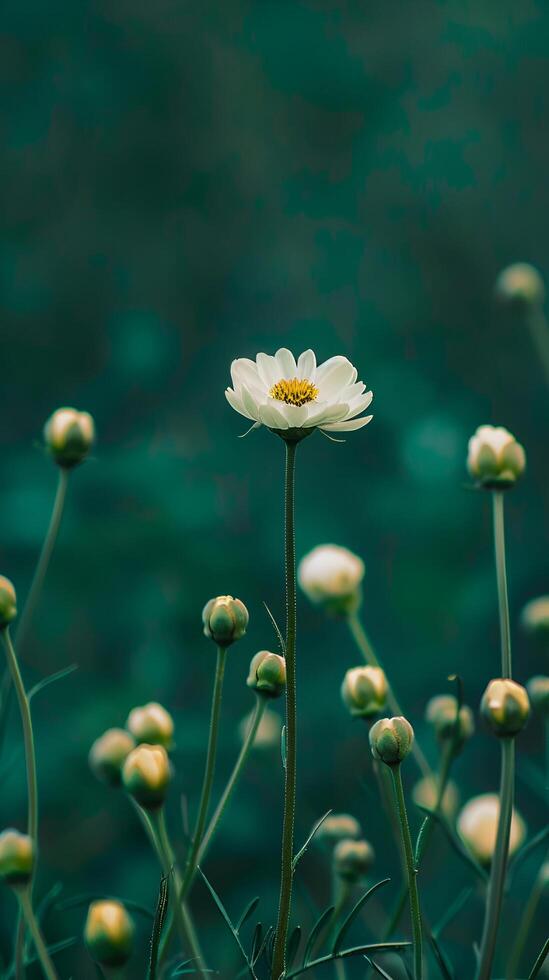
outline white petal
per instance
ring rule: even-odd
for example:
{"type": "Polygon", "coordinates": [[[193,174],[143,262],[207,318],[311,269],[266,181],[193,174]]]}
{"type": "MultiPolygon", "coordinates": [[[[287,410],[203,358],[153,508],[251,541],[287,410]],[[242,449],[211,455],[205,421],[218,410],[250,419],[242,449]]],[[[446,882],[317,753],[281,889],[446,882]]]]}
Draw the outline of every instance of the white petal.
{"type": "Polygon", "coordinates": [[[343,421],[323,424],[321,428],[327,431],[352,431],[360,428],[370,422],[373,417],[372,415],[365,417],[343,421]]]}
{"type": "Polygon", "coordinates": [[[297,367],[296,376],[299,378],[314,381],[316,369],[316,358],[314,352],[310,349],[300,354],[297,363],[297,367]]]}
{"type": "Polygon", "coordinates": [[[319,389],[319,394],[322,400],[327,400],[340,393],[341,389],[349,385],[355,384],[357,374],[356,370],[353,366],[346,358],[337,356],[331,359],[320,366],[317,370],[315,383],[319,389]]]}
{"type": "Polygon", "coordinates": [[[262,400],[267,391],[266,387],[259,376],[255,362],[248,359],[240,359],[231,365],[231,374],[235,390],[245,387],[254,394],[257,400],[262,400]]]}
{"type": "Polygon", "coordinates": [[[275,357],[277,364],[277,366],[280,370],[280,376],[278,380],[282,378],[291,379],[296,376],[297,366],[293,355],[287,348],[281,348],[276,352],[275,357]]]}
{"type": "Polygon", "coordinates": [[[289,427],[296,428],[300,428],[305,424],[307,424],[308,410],[308,405],[298,406],[284,404],[285,413],[286,419],[287,417],[289,427]]]}
{"type": "Polygon", "coordinates": [[[256,359],[258,372],[259,376],[269,390],[276,382],[280,380],[280,373],[275,357],[259,352],[256,359]]]}
{"type": "Polygon", "coordinates": [[[250,418],[259,421],[260,419],[258,408],[258,404],[250,391],[247,387],[244,386],[237,391],[241,398],[244,407],[248,413],[250,418]]]}
{"type": "Polygon", "coordinates": [[[362,394],[366,389],[366,384],[360,381],[345,387],[340,394],[340,399],[350,403],[358,396],[362,394]]]}
{"type": "Polygon", "coordinates": [[[268,402],[260,405],[258,410],[260,419],[264,425],[270,428],[279,429],[287,429],[289,426],[288,422],[285,416],[275,405],[273,400],[269,400],[268,402]]]}
{"type": "Polygon", "coordinates": [[[246,410],[239,395],[230,388],[225,389],[225,395],[230,405],[240,414],[253,421],[253,418],[246,410]]]}
{"type": "Polygon", "coordinates": [[[348,418],[352,418],[365,410],[371,404],[373,397],[373,392],[370,391],[352,401],[349,406],[348,418]]]}
{"type": "Polygon", "coordinates": [[[343,419],[348,416],[349,406],[347,403],[324,403],[323,405],[319,405],[317,410],[310,413],[306,426],[316,425],[322,427],[324,422],[334,422],[343,419]]]}

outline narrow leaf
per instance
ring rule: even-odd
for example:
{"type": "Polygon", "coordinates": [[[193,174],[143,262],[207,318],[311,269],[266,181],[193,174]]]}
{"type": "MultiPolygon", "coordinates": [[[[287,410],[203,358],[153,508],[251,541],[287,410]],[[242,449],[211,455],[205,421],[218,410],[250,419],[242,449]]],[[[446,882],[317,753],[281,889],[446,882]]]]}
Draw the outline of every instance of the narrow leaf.
{"type": "Polygon", "coordinates": [[[78,668],[78,664],[72,664],[52,674],[38,682],[28,693],[28,700],[31,701],[33,697],[48,686],[75,672],[78,668]]]}
{"type": "Polygon", "coordinates": [[[528,977],[528,980],[534,980],[538,976],[549,953],[549,939],[548,937],[536,960],[528,977]]]}
{"type": "Polygon", "coordinates": [[[377,883],[373,886],[359,899],[342,924],[337,933],[332,948],[332,954],[334,955],[338,953],[345,937],[359,912],[376,891],[389,882],[391,878],[386,878],[377,883]]]}
{"type": "Polygon", "coordinates": [[[421,825],[416,842],[414,856],[414,864],[417,869],[421,853],[423,839],[431,820],[430,816],[426,815],[421,825]]]}
{"type": "Polygon", "coordinates": [[[169,900],[169,876],[161,876],[159,893],[156,912],[150,942],[150,953],[148,975],[148,980],[156,980],[158,959],[159,945],[168,908],[169,900]]]}
{"type": "Polygon", "coordinates": [[[325,927],[331,919],[334,911],[334,906],[330,906],[321,913],[314,925],[309,935],[306,946],[303,959],[303,965],[306,965],[313,953],[317,941],[322,934],[325,927]]]}
{"type": "Polygon", "coordinates": [[[487,872],[476,861],[462,843],[444,816],[440,813],[420,805],[416,804],[421,811],[429,815],[441,826],[445,833],[450,844],[461,859],[485,882],[488,877],[487,872]]]}
{"type": "Polygon", "coordinates": [[[264,600],[263,604],[265,608],[273,626],[281,651],[282,655],[285,656],[285,643],[281,631],[275,618],[269,607],[264,600]]]}
{"type": "Polygon", "coordinates": [[[317,832],[325,820],[332,812],[331,808],[315,823],[307,839],[301,848],[293,858],[292,869],[294,871],[299,861],[304,855],[317,832]]]}
{"type": "Polygon", "coordinates": [[[250,917],[256,909],[260,900],[258,895],[257,897],[253,898],[245,908],[238,921],[235,927],[236,932],[239,933],[246,922],[250,917]]]}
{"type": "Polygon", "coordinates": [[[258,948],[252,964],[255,968],[255,965],[260,959],[264,950],[265,950],[270,939],[274,932],[273,926],[269,926],[269,927],[266,931],[262,941],[258,948]]]}
{"type": "Polygon", "coordinates": [[[338,960],[349,958],[359,955],[363,955],[371,953],[390,951],[401,953],[409,949],[411,944],[408,942],[382,942],[354,947],[340,951],[335,954],[331,953],[308,962],[293,970],[286,974],[285,980],[301,975],[309,970],[317,968],[338,960]]]}
{"type": "Polygon", "coordinates": [[[366,956],[365,958],[370,965],[374,969],[377,974],[381,976],[387,980],[393,980],[395,979],[382,968],[373,960],[366,956]]]}
{"type": "Polygon", "coordinates": [[[440,973],[444,980],[454,980],[454,976],[452,968],[444,952],[437,939],[432,932],[428,932],[428,939],[432,948],[435,959],[439,968],[440,973]]]}
{"type": "Polygon", "coordinates": [[[253,980],[257,980],[253,967],[242,944],[239,936],[231,921],[226,909],[221,899],[205,875],[201,868],[197,865],[197,870],[205,884],[233,938],[253,980]]]}
{"type": "Polygon", "coordinates": [[[296,957],[299,947],[301,939],[301,928],[298,924],[294,929],[287,944],[286,959],[286,969],[290,969],[296,957]]]}
{"type": "Polygon", "coordinates": [[[281,732],[281,754],[283,767],[286,772],[287,749],[286,742],[286,726],[284,725],[281,732]]]}

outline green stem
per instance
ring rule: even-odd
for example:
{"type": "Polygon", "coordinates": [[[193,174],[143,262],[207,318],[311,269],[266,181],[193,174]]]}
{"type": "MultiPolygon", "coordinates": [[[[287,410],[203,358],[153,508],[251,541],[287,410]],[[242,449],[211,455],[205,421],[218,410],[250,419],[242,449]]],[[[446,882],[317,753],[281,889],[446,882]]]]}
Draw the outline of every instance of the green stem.
{"type": "Polygon", "coordinates": [[[198,815],[193,835],[192,844],[188,858],[181,893],[181,899],[184,899],[188,892],[195,874],[199,852],[205,829],[214,777],[224,676],[226,656],[226,648],[218,647],[216,670],[212,702],[209,737],[205,770],[198,815]]]}
{"type": "Polygon", "coordinates": [[[510,678],[512,674],[510,624],[507,582],[505,548],[504,505],[503,491],[493,491],[493,521],[494,543],[500,628],[502,673],[502,678],[510,678]]]}
{"type": "Polygon", "coordinates": [[[257,694],[253,717],[233,770],[201,842],[197,858],[197,864],[201,864],[206,854],[237,783],[241,773],[245,766],[250,751],[254,742],[262,718],[267,705],[267,698],[257,694]]]}
{"type": "Polygon", "coordinates": [[[57,974],[55,970],[33,911],[29,887],[27,886],[17,890],[17,896],[19,900],[21,909],[34,944],[38,958],[42,967],[43,972],[47,980],[58,980],[57,974]]]}
{"type": "MultiPolygon", "coordinates": [[[[520,965],[521,956],[535,916],[539,902],[547,886],[547,879],[543,863],[541,869],[536,879],[525,906],[518,927],[515,940],[509,958],[506,975],[507,980],[514,980],[518,975],[518,969],[520,965]]],[[[545,860],[549,859],[548,853],[545,860]]]]}
{"type": "Polygon", "coordinates": [[[422,962],[422,933],[421,916],[417,883],[417,871],[415,865],[402,781],[400,765],[391,766],[397,809],[400,823],[408,886],[413,942],[414,966],[414,980],[421,980],[423,971],[422,962]]]}
{"type": "Polygon", "coordinates": [[[500,793],[500,814],[498,824],[496,842],[487,894],[485,917],[480,952],[477,980],[490,980],[495,952],[505,881],[513,806],[514,788],[515,749],[514,738],[501,738],[502,753],[500,793]]]}
{"type": "Polygon", "coordinates": [[[287,677],[286,698],[286,729],[285,733],[286,751],[284,803],[282,842],[281,875],[278,915],[273,955],[272,980],[277,980],[284,975],[287,938],[291,909],[293,878],[294,829],[295,823],[297,754],[296,740],[297,718],[296,683],[296,578],[294,500],[295,496],[295,459],[297,443],[286,441],[285,483],[285,559],[286,599],[286,632],[285,653],[287,677]]]}
{"type": "Polygon", "coordinates": [[[2,638],[5,646],[7,661],[18,700],[20,711],[24,739],[27,781],[28,805],[28,818],[27,822],[28,834],[36,845],[37,841],[38,821],[38,804],[35,750],[30,706],[21,675],[16,654],[12,642],[9,627],[5,626],[1,631],[2,638]]]}
{"type": "MultiPolygon", "coordinates": [[[[382,664],[375,652],[357,612],[347,616],[347,623],[354,640],[365,661],[371,666],[384,669],[382,664]]],[[[414,739],[412,751],[415,760],[420,770],[424,776],[433,778],[434,774],[416,739],[414,739]]],[[[392,686],[387,679],[388,687],[387,702],[393,715],[402,716],[403,712],[392,686]]]]}
{"type": "Polygon", "coordinates": [[[529,309],[526,318],[533,344],[536,350],[544,372],[546,381],[549,383],[549,327],[544,313],[542,309],[536,305],[535,307],[529,309]]]}

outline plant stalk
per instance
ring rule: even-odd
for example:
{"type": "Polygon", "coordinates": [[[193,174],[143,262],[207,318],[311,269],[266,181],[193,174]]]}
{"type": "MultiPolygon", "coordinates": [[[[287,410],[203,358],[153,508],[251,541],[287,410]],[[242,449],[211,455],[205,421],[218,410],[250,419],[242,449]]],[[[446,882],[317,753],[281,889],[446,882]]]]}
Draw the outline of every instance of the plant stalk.
{"type": "Polygon", "coordinates": [[[22,913],[24,917],[38,956],[42,969],[47,980],[59,980],[49,954],[33,910],[30,892],[30,888],[28,885],[16,890],[22,913]]]}
{"type": "Polygon", "coordinates": [[[494,547],[496,570],[500,631],[502,674],[502,678],[511,678],[512,671],[510,624],[505,551],[504,500],[503,491],[493,491],[492,499],[493,503],[493,519],[494,547]]]}
{"type": "Polygon", "coordinates": [[[0,630],[5,647],[7,662],[18,700],[23,731],[27,781],[28,807],[27,832],[36,846],[37,843],[38,819],[38,801],[35,747],[29,701],[25,689],[11,637],[9,627],[7,626],[0,630]]]}
{"type": "Polygon", "coordinates": [[[408,887],[413,943],[414,973],[414,980],[422,980],[423,970],[422,945],[422,930],[420,906],[417,884],[417,870],[415,866],[412,844],[405,802],[400,763],[391,767],[397,808],[400,824],[408,887]]]}

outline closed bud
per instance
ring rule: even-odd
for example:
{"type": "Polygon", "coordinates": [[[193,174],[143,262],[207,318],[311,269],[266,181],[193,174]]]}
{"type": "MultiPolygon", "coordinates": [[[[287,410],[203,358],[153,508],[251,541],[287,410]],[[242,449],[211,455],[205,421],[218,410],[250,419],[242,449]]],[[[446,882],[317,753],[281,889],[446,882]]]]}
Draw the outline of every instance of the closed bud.
{"type": "Polygon", "coordinates": [[[373,757],[389,766],[399,765],[412,749],[414,734],[411,724],[403,717],[398,716],[388,719],[381,719],[372,726],[369,735],[370,744],[373,757]]]}
{"type": "Polygon", "coordinates": [[[461,749],[463,745],[474,733],[474,718],[471,710],[467,705],[462,705],[458,713],[458,701],[453,695],[439,695],[430,699],[426,708],[425,718],[433,727],[438,740],[442,743],[452,741],[456,752],[461,749]]]}
{"type": "Polygon", "coordinates": [[[468,471],[481,487],[490,490],[501,490],[511,488],[526,469],[526,458],[524,448],[506,428],[489,425],[481,425],[469,441],[467,463],[468,471]]]}
{"type": "MultiPolygon", "coordinates": [[[[460,836],[470,851],[477,860],[484,865],[490,864],[495,849],[500,810],[500,800],[498,795],[494,793],[488,793],[473,798],[464,806],[459,815],[457,823],[457,828],[460,836]]],[[[521,845],[526,835],[526,827],[524,821],[517,811],[513,810],[510,833],[509,846],[509,855],[513,854],[521,845]]]]}
{"type": "Polygon", "coordinates": [[[93,959],[102,966],[109,967],[116,967],[124,965],[129,959],[132,953],[135,929],[133,921],[122,903],[115,900],[98,900],[90,904],[85,926],[84,937],[86,945],[93,959]]]}
{"type": "Polygon", "coordinates": [[[158,809],[164,802],[171,777],[170,765],[167,753],[164,747],[160,745],[153,745],[141,744],[131,751],[125,761],[122,773],[123,783],[126,790],[144,809],[158,809]]]}
{"type": "Polygon", "coordinates": [[[245,635],[249,620],[249,614],[244,604],[240,600],[228,595],[226,596],[219,596],[209,601],[203,609],[202,618],[204,626],[204,634],[215,642],[219,647],[227,647],[245,635]]]}
{"type": "Polygon", "coordinates": [[[334,873],[343,880],[349,883],[357,883],[369,873],[375,858],[375,854],[370,842],[363,840],[342,839],[336,844],[333,854],[333,863],[334,873]]]}
{"type": "Polygon", "coordinates": [[[260,651],[251,660],[247,685],[259,693],[270,698],[276,698],[284,692],[286,685],[286,663],[284,657],[267,651],[260,651]]]}
{"type": "MultiPolygon", "coordinates": [[[[412,790],[412,798],[417,805],[425,808],[431,810],[435,809],[438,799],[438,780],[431,776],[425,776],[418,781],[414,786],[412,790]]],[[[441,808],[443,813],[449,818],[453,818],[457,810],[459,802],[459,792],[455,783],[451,780],[447,782],[444,792],[441,808]]]]}
{"type": "Polygon", "coordinates": [[[162,705],[156,702],[151,702],[143,706],[135,707],[130,713],[126,722],[126,726],[138,743],[161,744],[168,750],[172,746],[174,729],[174,723],[171,715],[162,705]]]}
{"type": "Polygon", "coordinates": [[[549,596],[542,596],[529,601],[524,607],[521,614],[521,622],[525,632],[535,637],[545,641],[549,640],[549,596]]]}
{"type": "Polygon", "coordinates": [[[495,289],[496,298],[501,302],[517,306],[540,306],[544,303],[545,293],[544,284],[541,275],[535,267],[528,263],[520,262],[505,267],[497,277],[495,289]]]}
{"type": "Polygon", "coordinates": [[[11,621],[17,616],[16,594],[15,589],[11,581],[5,577],[0,575],[0,629],[7,627],[11,621]]]}
{"type": "Polygon", "coordinates": [[[530,704],[527,691],[523,686],[510,679],[504,678],[491,680],[484,693],[481,703],[481,713],[495,734],[502,737],[513,736],[520,732],[526,723],[530,714],[530,704]]]}
{"type": "Polygon", "coordinates": [[[526,686],[531,704],[535,711],[544,717],[549,719],[549,677],[540,675],[532,677],[528,682],[526,686]]]}
{"type": "Polygon", "coordinates": [[[356,840],[361,837],[362,831],[360,824],[356,818],[348,814],[335,814],[331,813],[325,818],[315,834],[315,841],[323,844],[334,845],[343,840],[356,840]]]}
{"type": "Polygon", "coordinates": [[[361,599],[361,585],[364,574],[364,565],[363,560],[346,548],[329,544],[318,546],[302,558],[298,566],[298,580],[301,588],[312,603],[321,606],[328,612],[337,616],[346,616],[358,609],[361,599]]]}
{"type": "Polygon", "coordinates": [[[126,730],[118,728],[109,729],[93,743],[89,753],[88,759],[91,770],[98,779],[107,784],[113,786],[120,785],[122,778],[122,768],[127,757],[135,746],[135,740],[126,730]]]}
{"type": "Polygon", "coordinates": [[[11,828],[0,833],[0,879],[14,887],[24,885],[31,880],[34,868],[35,852],[33,842],[30,836],[21,833],[11,828]]]}
{"type": "Polygon", "coordinates": [[[47,421],[44,428],[44,437],[46,448],[59,466],[68,469],[72,468],[82,463],[88,454],[93,444],[95,436],[94,420],[88,412],[81,412],[71,408],[60,408],[53,413],[47,421]]]}
{"type": "Polygon", "coordinates": [[[386,676],[382,668],[366,666],[360,666],[351,669],[346,672],[341,689],[341,695],[344,703],[353,717],[369,717],[382,711],[385,706],[388,688],[386,676]]]}

